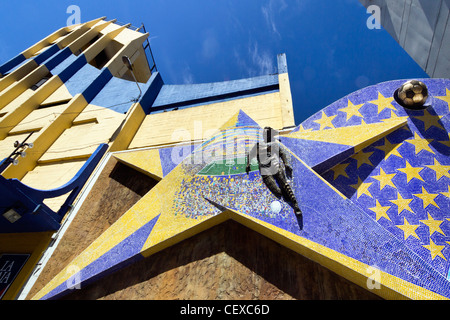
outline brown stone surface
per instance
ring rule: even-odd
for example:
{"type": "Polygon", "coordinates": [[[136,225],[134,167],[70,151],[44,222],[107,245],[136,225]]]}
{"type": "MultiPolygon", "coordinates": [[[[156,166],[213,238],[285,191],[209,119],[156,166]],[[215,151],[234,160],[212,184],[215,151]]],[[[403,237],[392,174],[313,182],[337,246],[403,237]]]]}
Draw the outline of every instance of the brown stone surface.
{"type": "Polygon", "coordinates": [[[376,295],[354,284],[312,261],[245,227],[234,221],[230,220],[225,222],[114,273],[65,297],[72,300],[82,299],[209,299],[380,299],[376,295]]]}
{"type": "Polygon", "coordinates": [[[107,229],[124,213],[154,186],[157,181],[143,174],[120,163],[113,156],[109,161],[85,200],[77,215],[72,222],[49,261],[44,268],[34,286],[29,292],[28,299],[32,297],[78,255],[107,229]]]}

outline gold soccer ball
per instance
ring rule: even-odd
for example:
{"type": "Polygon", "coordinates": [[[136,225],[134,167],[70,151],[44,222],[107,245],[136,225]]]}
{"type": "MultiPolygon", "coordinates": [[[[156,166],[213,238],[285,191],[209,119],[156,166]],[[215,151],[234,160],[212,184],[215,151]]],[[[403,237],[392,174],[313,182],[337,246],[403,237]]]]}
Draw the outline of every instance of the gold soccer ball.
{"type": "Polygon", "coordinates": [[[428,97],[428,89],[426,85],[422,82],[417,80],[411,80],[404,83],[398,90],[397,94],[399,101],[401,105],[407,108],[414,109],[423,109],[428,97]]]}

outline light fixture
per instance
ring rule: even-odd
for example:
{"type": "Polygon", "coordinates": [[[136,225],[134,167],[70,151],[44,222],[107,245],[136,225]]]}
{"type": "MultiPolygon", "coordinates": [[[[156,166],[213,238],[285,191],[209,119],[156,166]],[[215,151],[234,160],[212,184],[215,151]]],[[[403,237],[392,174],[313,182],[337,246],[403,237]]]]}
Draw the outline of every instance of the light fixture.
{"type": "Polygon", "coordinates": [[[122,55],[122,61],[124,64],[130,71],[136,84],[138,88],[140,93],[138,97],[135,99],[133,99],[134,102],[138,102],[142,94],[141,88],[140,87],[135,76],[133,69],[132,64],[128,56],[124,55],[123,57],[122,55]]]}
{"type": "Polygon", "coordinates": [[[21,215],[15,211],[15,210],[11,208],[11,209],[4,213],[3,215],[10,223],[14,223],[15,222],[21,218],[21,215]]]}
{"type": "Polygon", "coordinates": [[[123,57],[122,55],[122,60],[124,64],[125,65],[126,65],[129,70],[132,71],[133,71],[132,68],[132,64],[129,58],[128,57],[124,55],[123,57]]]}

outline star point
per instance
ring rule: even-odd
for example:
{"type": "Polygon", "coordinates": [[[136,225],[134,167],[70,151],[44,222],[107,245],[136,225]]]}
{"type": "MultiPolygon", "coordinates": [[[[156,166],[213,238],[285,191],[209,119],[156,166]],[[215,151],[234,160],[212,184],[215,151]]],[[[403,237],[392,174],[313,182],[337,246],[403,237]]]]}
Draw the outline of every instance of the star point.
{"type": "Polygon", "coordinates": [[[377,199],[376,202],[376,206],[368,209],[376,213],[376,221],[383,217],[388,220],[391,221],[390,217],[388,216],[387,211],[387,210],[391,208],[388,206],[381,206],[381,205],[377,199]]]}
{"type": "Polygon", "coordinates": [[[450,184],[448,187],[448,192],[441,192],[439,193],[445,196],[450,199],[450,184]]]}
{"type": "Polygon", "coordinates": [[[346,168],[351,164],[349,163],[343,163],[338,165],[333,168],[334,177],[333,180],[335,180],[341,175],[345,177],[349,178],[348,173],[347,175],[346,168]]]}
{"type": "Polygon", "coordinates": [[[315,120],[313,121],[321,125],[319,130],[322,130],[328,127],[333,129],[335,128],[333,124],[332,125],[332,120],[338,115],[328,116],[326,115],[324,111],[322,111],[322,115],[321,119],[315,120]]]}
{"type": "Polygon", "coordinates": [[[409,207],[410,202],[414,199],[404,199],[398,191],[398,198],[395,200],[388,200],[398,206],[398,214],[400,214],[403,210],[407,210],[413,213],[415,212],[409,207]]]}
{"type": "Polygon", "coordinates": [[[435,98],[439,99],[445,102],[447,102],[447,103],[449,107],[450,110],[450,90],[446,88],[446,95],[444,96],[436,96],[435,98]]]}
{"type": "Polygon", "coordinates": [[[428,212],[428,219],[426,220],[420,220],[418,221],[428,226],[429,227],[430,235],[430,236],[436,232],[437,232],[445,236],[446,236],[444,232],[441,230],[440,225],[444,222],[440,220],[434,220],[430,214],[428,212]]]}
{"type": "Polygon", "coordinates": [[[420,194],[412,194],[415,196],[423,200],[423,207],[424,209],[430,205],[430,204],[435,206],[435,207],[439,208],[439,207],[434,200],[439,194],[432,194],[428,193],[424,187],[422,185],[422,193],[420,194]]]}
{"type": "Polygon", "coordinates": [[[433,242],[431,238],[430,239],[430,244],[428,245],[423,245],[423,247],[429,250],[431,255],[432,260],[433,260],[438,256],[445,260],[447,260],[446,259],[442,253],[442,251],[445,247],[445,245],[437,245],[433,242]]]}
{"type": "Polygon", "coordinates": [[[434,164],[432,165],[427,165],[425,166],[435,171],[436,175],[436,181],[440,180],[443,176],[450,178],[450,172],[449,174],[450,166],[442,165],[439,162],[435,157],[434,160],[434,164]]]}
{"type": "Polygon", "coordinates": [[[402,156],[399,152],[398,149],[401,145],[401,143],[397,144],[396,143],[392,143],[386,138],[388,137],[384,137],[384,145],[382,146],[377,146],[374,148],[384,151],[385,155],[385,160],[386,160],[392,155],[402,158],[402,156]]]}
{"type": "Polygon", "coordinates": [[[348,98],[348,103],[347,107],[337,110],[346,113],[346,121],[348,121],[351,117],[355,116],[363,118],[363,116],[359,111],[359,109],[365,104],[354,105],[348,98]]]}
{"type": "Polygon", "coordinates": [[[393,97],[387,98],[383,96],[379,91],[378,93],[378,98],[377,100],[369,101],[371,103],[377,105],[378,109],[378,114],[379,114],[385,109],[390,109],[394,111],[396,111],[396,108],[392,105],[392,101],[394,101],[394,99],[393,97]]]}
{"type": "Polygon", "coordinates": [[[367,189],[373,184],[371,183],[364,183],[358,176],[358,183],[353,185],[349,185],[353,188],[357,190],[357,198],[358,198],[363,194],[365,194],[370,197],[373,198],[373,197],[369,190],[367,189]]]}
{"type": "Polygon", "coordinates": [[[412,236],[420,240],[420,239],[416,233],[415,230],[421,225],[412,225],[405,219],[407,218],[403,218],[404,222],[403,225],[395,225],[404,232],[404,239],[405,241],[408,237],[412,236]]]}
{"type": "Polygon", "coordinates": [[[440,122],[440,121],[443,116],[431,114],[428,110],[425,110],[423,116],[414,116],[414,118],[419,120],[423,122],[424,124],[424,130],[426,131],[433,126],[445,131],[445,130],[440,122]]]}
{"type": "Polygon", "coordinates": [[[430,142],[429,140],[422,138],[415,132],[414,135],[414,139],[409,139],[404,141],[407,142],[415,146],[415,154],[417,154],[421,151],[423,150],[428,151],[433,154],[434,154],[434,151],[429,147],[430,142]]]}
{"type": "Polygon", "coordinates": [[[371,166],[373,166],[373,164],[369,158],[375,152],[366,152],[360,151],[362,152],[359,152],[355,155],[351,157],[356,160],[357,160],[357,169],[359,169],[363,164],[367,164],[371,166]]]}
{"type": "Polygon", "coordinates": [[[405,174],[406,174],[407,182],[408,183],[414,178],[416,178],[424,182],[424,180],[419,173],[425,168],[419,167],[412,167],[408,161],[406,161],[406,165],[405,168],[398,168],[397,170],[405,174]]]}
{"type": "Polygon", "coordinates": [[[379,181],[380,185],[380,191],[386,186],[388,185],[394,187],[392,188],[396,188],[397,187],[393,184],[392,180],[396,173],[390,174],[385,173],[383,169],[380,166],[380,174],[376,176],[370,176],[373,178],[379,181]]]}

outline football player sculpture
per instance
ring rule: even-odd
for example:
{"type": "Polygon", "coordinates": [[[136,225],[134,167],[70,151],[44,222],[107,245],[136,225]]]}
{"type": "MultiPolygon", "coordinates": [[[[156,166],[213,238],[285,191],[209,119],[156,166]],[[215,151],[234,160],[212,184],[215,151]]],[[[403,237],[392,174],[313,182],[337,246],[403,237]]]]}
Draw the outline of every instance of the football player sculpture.
{"type": "Polygon", "coordinates": [[[263,181],[270,191],[278,198],[284,197],[286,201],[291,204],[299,221],[300,228],[302,228],[302,212],[299,206],[294,193],[287,179],[286,171],[288,171],[288,175],[291,176],[293,171],[290,165],[290,155],[288,150],[278,141],[273,138],[278,132],[270,127],[265,127],[263,131],[263,142],[256,143],[247,155],[246,173],[250,173],[250,163],[252,159],[256,158],[258,162],[259,170],[263,181]]]}

